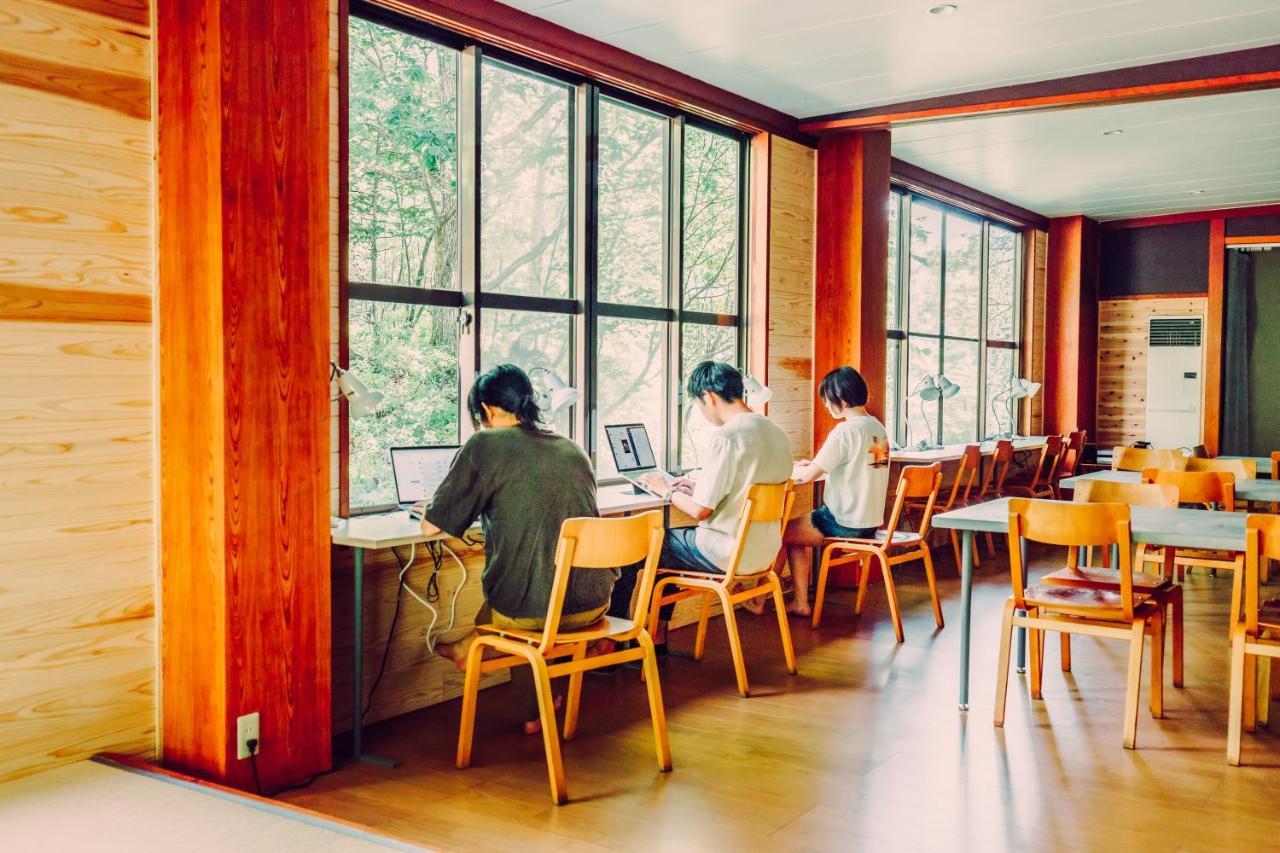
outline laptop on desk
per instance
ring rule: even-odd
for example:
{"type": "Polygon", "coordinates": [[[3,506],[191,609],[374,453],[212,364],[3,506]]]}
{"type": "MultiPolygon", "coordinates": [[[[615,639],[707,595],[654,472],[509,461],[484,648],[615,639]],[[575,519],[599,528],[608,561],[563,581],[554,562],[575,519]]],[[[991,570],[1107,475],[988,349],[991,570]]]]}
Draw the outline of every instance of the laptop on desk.
{"type": "Polygon", "coordinates": [[[650,473],[658,473],[670,484],[675,482],[675,478],[661,468],[658,464],[644,424],[605,425],[605,434],[618,472],[633,485],[637,494],[646,493],[661,497],[643,484],[641,478],[650,473]]]}
{"type": "MultiPolygon", "coordinates": [[[[396,447],[390,450],[391,460],[397,493],[397,501],[401,509],[408,511],[417,502],[431,499],[443,481],[451,467],[459,449],[458,445],[443,446],[396,447]]],[[[420,515],[409,513],[416,519],[420,515]]]]}

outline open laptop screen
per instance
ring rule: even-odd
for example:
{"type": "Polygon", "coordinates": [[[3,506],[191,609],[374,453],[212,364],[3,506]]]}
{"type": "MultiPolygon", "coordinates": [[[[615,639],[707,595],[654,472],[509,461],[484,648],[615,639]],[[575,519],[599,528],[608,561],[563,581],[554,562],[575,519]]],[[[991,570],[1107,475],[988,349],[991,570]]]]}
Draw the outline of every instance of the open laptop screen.
{"type": "Polygon", "coordinates": [[[605,426],[606,435],[618,472],[624,474],[635,471],[657,468],[657,462],[648,436],[646,427],[642,424],[626,424],[605,426]]]}
{"type": "Polygon", "coordinates": [[[448,472],[458,451],[458,446],[424,446],[420,447],[400,447],[391,449],[391,460],[396,486],[398,503],[407,504],[432,498],[448,472]]]}

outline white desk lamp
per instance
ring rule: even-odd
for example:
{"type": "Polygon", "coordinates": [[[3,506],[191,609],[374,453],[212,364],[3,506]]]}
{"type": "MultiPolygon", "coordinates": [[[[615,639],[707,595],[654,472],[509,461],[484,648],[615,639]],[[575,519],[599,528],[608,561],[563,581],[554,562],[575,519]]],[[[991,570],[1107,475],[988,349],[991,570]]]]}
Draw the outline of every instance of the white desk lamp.
{"type": "Polygon", "coordinates": [[[1014,409],[1016,400],[1034,397],[1042,387],[1041,383],[1028,380],[1024,378],[1017,378],[1011,381],[1012,387],[1007,399],[1009,414],[1009,435],[1011,439],[1020,437],[1017,435],[1014,409]]]}
{"type": "Polygon", "coordinates": [[[763,384],[749,374],[744,375],[744,389],[748,405],[763,406],[767,404],[771,399],[773,395],[772,391],[768,386],[763,384]]]}
{"type": "Polygon", "coordinates": [[[921,441],[911,449],[922,450],[934,449],[940,446],[934,440],[932,426],[925,412],[925,403],[954,397],[962,388],[942,374],[931,374],[923,377],[917,384],[909,396],[918,396],[920,400],[920,413],[928,431],[928,441],[921,441]]]}
{"type": "Polygon", "coordinates": [[[544,395],[547,399],[547,406],[551,414],[557,414],[569,408],[579,400],[580,394],[578,390],[570,386],[556,372],[544,367],[537,367],[530,371],[530,375],[539,374],[544,375],[546,388],[544,395]]]}
{"type": "Polygon", "coordinates": [[[372,413],[381,405],[385,395],[381,390],[371,390],[352,372],[340,368],[335,362],[331,362],[331,380],[336,377],[338,390],[341,396],[347,398],[349,415],[353,418],[362,418],[372,413]]]}

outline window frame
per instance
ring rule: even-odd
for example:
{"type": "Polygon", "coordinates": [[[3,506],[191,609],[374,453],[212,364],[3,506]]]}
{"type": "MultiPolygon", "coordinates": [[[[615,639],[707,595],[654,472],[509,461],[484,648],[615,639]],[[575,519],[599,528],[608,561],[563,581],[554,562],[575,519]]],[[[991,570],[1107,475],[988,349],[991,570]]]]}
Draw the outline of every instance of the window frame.
{"type": "MultiPolygon", "coordinates": [[[[672,108],[600,81],[571,73],[362,0],[351,0],[349,12],[340,23],[338,108],[339,246],[338,318],[339,364],[349,364],[349,304],[352,299],[455,308],[459,322],[458,373],[459,442],[464,444],[474,430],[466,410],[465,392],[479,372],[485,310],[518,310],[572,317],[570,375],[564,378],[580,390],[581,400],[573,407],[569,434],[597,466],[599,419],[596,353],[602,318],[662,321],[666,340],[663,372],[667,403],[664,465],[677,471],[686,439],[685,420],[687,406],[680,376],[686,324],[735,327],[735,356],[740,367],[747,363],[750,184],[750,133],[672,108]],[[351,280],[350,272],[349,200],[350,196],[348,40],[351,19],[361,19],[458,51],[457,290],[441,290],[351,280]],[[569,144],[569,294],[567,298],[484,292],[481,280],[481,91],[485,62],[491,62],[570,88],[569,144]],[[664,118],[667,124],[665,240],[663,268],[665,307],[606,302],[598,298],[597,232],[599,161],[599,113],[602,98],[664,118]],[[693,127],[733,140],[738,146],[737,171],[736,314],[684,310],[683,229],[684,128],[693,127]]],[[[384,511],[392,505],[353,506],[349,480],[350,428],[345,402],[339,404],[339,513],[344,516],[384,511]]],[[[602,485],[624,481],[620,476],[599,480],[602,485]]]]}

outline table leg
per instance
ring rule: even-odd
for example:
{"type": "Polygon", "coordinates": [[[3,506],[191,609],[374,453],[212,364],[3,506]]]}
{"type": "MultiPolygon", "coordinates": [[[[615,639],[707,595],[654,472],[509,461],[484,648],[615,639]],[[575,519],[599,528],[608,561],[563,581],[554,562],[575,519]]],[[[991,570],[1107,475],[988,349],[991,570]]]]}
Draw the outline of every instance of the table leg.
{"type": "Polygon", "coordinates": [[[363,752],[363,724],[362,719],[364,710],[363,665],[363,588],[364,548],[354,547],[353,591],[354,634],[353,638],[352,709],[352,754],[356,759],[384,766],[395,767],[400,763],[396,760],[363,752]]]}
{"type": "Polygon", "coordinates": [[[961,645],[959,710],[967,712],[969,705],[970,632],[973,564],[973,530],[962,530],[962,554],[961,569],[962,575],[960,641],[961,645]]]}
{"type": "MultiPolygon", "coordinates": [[[[1026,674],[1027,630],[1020,626],[1017,630],[1017,673],[1026,674]]],[[[1024,577],[1024,584],[1030,587],[1029,568],[1027,564],[1027,552],[1026,539],[1021,539],[1020,546],[1024,577]]],[[[1025,615],[1025,610],[1019,612],[1025,615]]]]}

